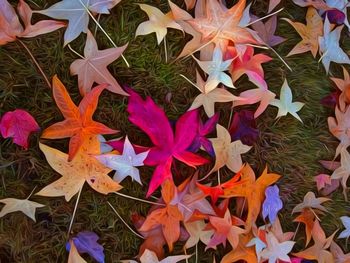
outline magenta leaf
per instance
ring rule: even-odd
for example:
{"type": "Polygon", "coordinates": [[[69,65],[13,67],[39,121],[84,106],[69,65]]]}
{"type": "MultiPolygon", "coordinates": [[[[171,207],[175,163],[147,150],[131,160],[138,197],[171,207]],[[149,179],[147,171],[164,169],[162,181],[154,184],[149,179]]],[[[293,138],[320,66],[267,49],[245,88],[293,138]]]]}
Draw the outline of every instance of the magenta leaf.
{"type": "MultiPolygon", "coordinates": [[[[103,246],[96,242],[98,241],[99,237],[96,233],[88,231],[84,231],[79,233],[78,232],[77,236],[72,238],[73,241],[79,253],[79,254],[86,253],[87,253],[98,262],[101,263],[105,263],[104,258],[105,258],[103,246]]],[[[67,241],[66,246],[67,251],[70,251],[70,243],[68,242],[67,241]]]]}
{"type": "Polygon", "coordinates": [[[153,100],[149,97],[144,100],[135,92],[128,88],[127,91],[130,95],[127,111],[129,112],[129,119],[133,124],[137,126],[147,134],[151,140],[154,146],[150,148],[150,152],[144,162],[148,166],[157,166],[152,177],[147,194],[149,196],[162,184],[165,179],[172,179],[171,167],[173,162],[173,157],[190,166],[195,166],[205,164],[208,160],[187,150],[196,137],[199,125],[199,114],[197,110],[189,111],[182,115],[175,124],[175,135],[168,119],[163,110],[155,104],[153,100]]]}
{"type": "Polygon", "coordinates": [[[28,138],[30,133],[39,131],[40,127],[35,120],[29,113],[25,111],[20,109],[16,109],[16,110],[12,112],[8,112],[4,114],[0,122],[0,129],[1,135],[5,138],[13,138],[13,142],[18,145],[22,146],[23,148],[28,149],[28,138]]]}
{"type": "Polygon", "coordinates": [[[327,96],[321,99],[321,104],[326,107],[328,107],[332,109],[335,109],[336,105],[338,104],[340,93],[339,91],[334,91],[336,92],[333,92],[327,96]]]}
{"type": "Polygon", "coordinates": [[[247,110],[241,110],[243,111],[236,112],[234,115],[229,131],[231,135],[232,141],[241,140],[242,143],[246,145],[252,146],[257,140],[259,136],[259,131],[257,128],[256,122],[254,116],[254,112],[247,110]]]}
{"type": "Polygon", "coordinates": [[[343,24],[346,18],[345,14],[341,11],[337,9],[333,9],[329,10],[324,13],[324,18],[326,15],[330,23],[334,24],[341,25],[343,24]]]}

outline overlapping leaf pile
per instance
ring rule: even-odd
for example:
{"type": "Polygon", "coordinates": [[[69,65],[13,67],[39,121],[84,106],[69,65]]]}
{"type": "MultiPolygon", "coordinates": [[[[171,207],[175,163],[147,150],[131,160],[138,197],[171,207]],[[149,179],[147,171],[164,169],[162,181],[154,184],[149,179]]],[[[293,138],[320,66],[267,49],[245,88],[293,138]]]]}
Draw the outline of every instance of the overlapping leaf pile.
{"type": "MultiPolygon", "coordinates": [[[[259,51],[269,49],[285,64],[285,70],[292,69],[273,48],[286,40],[275,34],[280,1],[270,0],[267,16],[259,18],[250,12],[252,3],[240,0],[231,5],[215,0],[185,0],[187,11],[169,0],[169,12],[165,14],[155,6],[138,4],[150,19],[138,25],[136,36],[156,33],[158,45],[164,42],[165,49],[168,29],[176,29],[191,36],[177,59],[192,58],[197,64],[196,77],[181,75],[200,92],[188,109],[174,122],[169,120],[164,110],[150,96],[144,97],[130,87],[122,87],[106,67],[120,57],[130,66],[122,54],[128,45],[117,47],[98,21],[96,14],[108,14],[110,9],[119,4],[120,0],[63,0],[44,10],[34,11],[22,0],[18,4],[18,17],[12,6],[5,0],[0,0],[0,45],[13,41],[19,41],[26,48],[20,37],[30,38],[65,27],[64,42],[79,58],[70,65],[70,74],[78,76],[78,87],[82,97],[78,106],[72,100],[66,88],[56,75],[52,77],[52,85],[45,76],[63,120],[44,128],[40,138],[54,140],[69,138],[69,149],[65,153],[40,142],[39,146],[49,164],[61,177],[34,194],[47,197],[64,197],[68,203],[77,193],[79,198],[85,181],[99,194],[114,194],[152,204],[147,214],[134,214],[132,219],[134,226],[128,226],[114,207],[108,203],[120,219],[134,234],[143,239],[136,260],[145,263],[161,262],[198,261],[198,242],[205,243],[205,250],[221,250],[225,247],[225,255],[210,260],[224,262],[302,262],[307,259],[322,262],[350,262],[350,258],[334,240],[336,232],[327,237],[321,226],[322,215],[328,211],[322,204],[331,200],[325,197],[318,197],[312,192],[306,193],[303,203],[294,206],[295,222],[305,225],[305,249],[294,249],[296,232],[283,232],[279,215],[283,205],[277,183],[282,175],[270,172],[268,167],[258,176],[249,164],[242,161],[242,155],[248,155],[260,134],[256,122],[263,121],[262,114],[269,105],[277,108],[277,120],[289,114],[302,123],[299,113],[305,103],[293,101],[292,91],[286,78],[278,96],[269,89],[262,64],[273,62],[271,57],[259,51]],[[150,145],[135,145],[127,138],[114,137],[118,132],[108,126],[93,119],[100,95],[111,91],[110,96],[126,96],[128,119],[133,126],[128,132],[129,136],[136,128],[150,139],[150,145]],[[127,176],[148,189],[145,201],[119,192],[123,186],[123,181],[127,176]],[[89,19],[108,37],[113,47],[99,51],[94,34],[89,31],[89,19]],[[231,103],[231,117],[228,124],[223,123],[215,107],[215,103],[231,103]],[[87,34],[83,56],[74,50],[69,44],[83,32],[87,34]],[[33,12],[66,22],[43,20],[32,25],[31,19],[33,12]],[[248,89],[237,84],[244,74],[256,88],[248,89]],[[153,172],[150,179],[139,171],[140,166],[152,166],[153,172]],[[177,243],[183,245],[184,255],[171,255],[177,243]],[[220,170],[230,174],[223,182],[220,170]],[[101,135],[110,135],[112,139],[108,141],[101,135]],[[114,177],[109,176],[115,170],[114,177]]],[[[318,54],[328,74],[331,62],[350,65],[350,59],[340,46],[339,39],[344,26],[350,28],[347,18],[348,1],[324,0],[304,1],[292,0],[296,4],[307,8],[306,25],[284,18],[303,38],[286,56],[295,55],[310,51],[315,58],[318,54]]],[[[321,161],[325,168],[333,171],[331,175],[321,174],[315,177],[318,190],[326,196],[341,185],[347,202],[347,180],[350,175],[349,133],[350,125],[350,76],[344,67],[344,78],[332,78],[338,90],[323,100],[324,104],[335,109],[335,117],[330,117],[328,121],[330,131],[340,142],[335,155],[340,161],[321,161]]],[[[12,137],[15,143],[27,149],[29,133],[41,130],[34,118],[25,111],[17,109],[3,115],[0,124],[0,130],[3,138],[12,137]]],[[[97,242],[99,238],[94,232],[84,231],[69,239],[65,247],[69,250],[68,263],[86,262],[80,254],[88,253],[96,262],[104,262],[103,247],[97,242]]],[[[21,211],[35,221],[35,210],[45,205],[29,200],[35,189],[26,199],[6,198],[0,200],[4,205],[0,217],[13,212],[21,211]]],[[[350,234],[350,218],[344,215],[341,220],[346,228],[338,237],[347,239],[350,234]]],[[[69,227],[70,236],[78,202],[69,227]]],[[[41,68],[32,56],[42,74],[41,68]]]]}

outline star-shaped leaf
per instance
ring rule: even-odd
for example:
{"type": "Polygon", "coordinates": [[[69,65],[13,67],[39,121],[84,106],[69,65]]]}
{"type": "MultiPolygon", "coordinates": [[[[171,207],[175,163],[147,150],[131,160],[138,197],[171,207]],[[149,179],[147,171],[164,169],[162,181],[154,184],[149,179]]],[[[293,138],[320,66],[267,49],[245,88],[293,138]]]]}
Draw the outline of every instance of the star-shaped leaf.
{"type": "Polygon", "coordinates": [[[97,13],[102,14],[109,14],[109,10],[119,3],[121,0],[108,0],[104,1],[100,0],[63,0],[51,6],[47,9],[35,12],[57,19],[68,20],[69,23],[64,35],[64,45],[65,45],[77,38],[82,32],[87,33],[88,29],[89,19],[89,12],[97,13]]]}
{"type": "Polygon", "coordinates": [[[239,262],[240,260],[244,260],[245,262],[254,263],[258,263],[258,261],[255,250],[253,247],[248,245],[250,240],[251,240],[252,236],[251,234],[246,234],[248,235],[240,235],[239,240],[239,242],[236,248],[231,250],[231,251],[222,258],[221,263],[226,263],[239,262]]]}
{"type": "Polygon", "coordinates": [[[148,155],[148,151],[138,154],[136,154],[134,149],[127,136],[124,143],[123,153],[121,155],[113,154],[107,154],[96,156],[97,160],[98,160],[103,164],[108,167],[116,171],[115,175],[113,179],[118,182],[120,182],[129,176],[140,184],[142,184],[140,177],[139,171],[136,167],[144,165],[144,161],[148,155]]]}
{"type": "Polygon", "coordinates": [[[70,243],[70,247],[71,247],[68,259],[68,263],[87,263],[80,255],[73,241],[71,239],[70,243]]]}
{"type": "MultiPolygon", "coordinates": [[[[264,43],[269,46],[272,47],[276,46],[280,44],[286,40],[285,38],[275,35],[275,34],[277,27],[277,15],[274,15],[264,23],[265,22],[259,21],[253,21],[252,28],[256,31],[263,42],[264,43]]],[[[260,19],[257,17],[252,16],[254,20],[260,19]]]]}
{"type": "Polygon", "coordinates": [[[311,240],[311,235],[315,220],[316,217],[315,216],[314,212],[309,208],[303,208],[300,215],[294,219],[294,222],[302,223],[305,224],[306,241],[305,246],[306,247],[309,243],[311,240]]]}
{"type": "Polygon", "coordinates": [[[270,104],[273,106],[278,107],[278,113],[276,117],[277,118],[284,116],[285,116],[289,113],[294,117],[301,122],[303,122],[297,113],[297,112],[301,110],[301,109],[304,105],[304,103],[298,102],[292,102],[293,99],[291,90],[288,84],[287,80],[285,80],[280,92],[280,99],[274,99],[270,104]]]}
{"type": "Polygon", "coordinates": [[[282,201],[280,198],[279,193],[279,189],[277,185],[273,186],[270,186],[266,188],[265,193],[266,198],[263,204],[263,208],[262,212],[264,220],[267,216],[269,217],[269,221],[273,224],[275,221],[277,217],[278,212],[282,209],[283,205],[282,201]]]}
{"type": "Polygon", "coordinates": [[[226,165],[230,170],[234,172],[238,172],[241,168],[243,164],[241,157],[241,154],[247,153],[251,148],[250,146],[244,145],[241,141],[237,141],[231,142],[231,137],[228,131],[222,126],[218,124],[217,127],[217,138],[212,138],[210,139],[212,143],[214,149],[216,161],[214,166],[209,173],[210,174],[217,171],[221,168],[226,165]]]}
{"type": "Polygon", "coordinates": [[[44,207],[45,205],[37,203],[38,202],[31,201],[27,199],[6,198],[2,200],[1,198],[0,203],[6,204],[5,205],[0,212],[0,218],[10,213],[20,211],[30,218],[35,222],[36,222],[35,215],[36,209],[39,208],[44,207]]]}
{"type": "Polygon", "coordinates": [[[340,153],[341,156],[340,163],[341,164],[339,168],[338,168],[332,173],[331,178],[332,179],[337,179],[341,180],[341,184],[343,188],[343,193],[346,200],[347,198],[347,181],[350,175],[350,155],[347,149],[345,148],[343,148],[340,153]]]}
{"type": "Polygon", "coordinates": [[[205,230],[206,226],[206,223],[202,220],[198,220],[193,222],[188,222],[184,224],[186,229],[189,233],[190,236],[185,245],[186,248],[190,248],[194,246],[200,241],[204,243],[206,245],[208,244],[214,232],[213,230],[205,230]]]}
{"type": "Polygon", "coordinates": [[[288,255],[291,251],[295,243],[296,242],[292,241],[279,242],[273,233],[268,233],[266,237],[267,245],[267,247],[261,252],[260,256],[264,259],[268,260],[269,263],[274,263],[278,261],[278,260],[282,260],[288,262],[290,262],[290,258],[288,255]]]}
{"type": "Polygon", "coordinates": [[[334,62],[340,64],[350,64],[350,60],[348,56],[341,48],[339,44],[340,37],[343,26],[336,27],[332,32],[331,29],[331,25],[327,17],[324,24],[324,33],[323,37],[319,37],[319,46],[320,52],[322,56],[322,62],[325,68],[327,73],[329,72],[330,62],[334,62]]]}
{"type": "Polygon", "coordinates": [[[260,132],[257,127],[257,125],[254,116],[254,112],[247,110],[240,110],[242,111],[235,112],[230,126],[229,131],[231,135],[231,139],[234,141],[239,140],[244,144],[250,146],[254,145],[254,143],[258,140],[260,132]]]}
{"type": "Polygon", "coordinates": [[[232,102],[236,100],[240,100],[239,98],[235,96],[224,88],[215,88],[211,91],[207,91],[206,84],[206,83],[202,78],[198,72],[197,73],[197,81],[196,86],[201,93],[194,100],[190,108],[189,107],[189,111],[200,107],[203,106],[205,113],[210,117],[214,116],[215,112],[215,103],[220,102],[232,102]]]}
{"type": "Polygon", "coordinates": [[[205,85],[205,89],[207,93],[214,90],[217,86],[221,83],[228,87],[233,88],[235,88],[232,82],[232,80],[230,76],[226,73],[225,73],[229,68],[233,60],[234,59],[231,59],[223,61],[223,56],[222,52],[220,48],[215,48],[213,55],[213,57],[211,61],[201,61],[196,59],[199,65],[204,72],[208,74],[208,78],[205,85]]]}
{"type": "Polygon", "coordinates": [[[99,155],[100,147],[99,142],[96,135],[85,141],[81,151],[79,151],[76,157],[70,162],[67,161],[67,154],[43,144],[39,144],[40,148],[45,155],[46,159],[52,168],[57,172],[62,175],[62,177],[44,188],[35,195],[54,197],[57,196],[65,196],[66,201],[68,201],[76,194],[77,194],[86,182],[95,190],[100,193],[105,194],[116,192],[122,188],[118,183],[112,180],[108,175],[111,170],[103,165],[90,154],[92,152],[99,155]]]}
{"type": "Polygon", "coordinates": [[[323,21],[316,9],[310,7],[307,12],[306,19],[307,24],[305,25],[301,23],[292,21],[288,19],[284,18],[284,20],[291,24],[302,38],[302,40],[291,50],[287,56],[289,56],[306,52],[310,51],[315,58],[319,47],[319,43],[318,39],[323,35],[323,21]]]}
{"type": "Polygon", "coordinates": [[[127,45],[117,48],[111,48],[103,50],[98,50],[97,44],[95,39],[89,30],[87,33],[86,45],[85,43],[84,54],[85,58],[76,60],[71,64],[70,69],[72,75],[78,75],[78,80],[79,88],[80,92],[83,96],[90,92],[92,87],[95,82],[99,84],[106,83],[110,85],[106,88],[115,93],[123,95],[128,95],[120,86],[112,75],[107,68],[107,66],[118,58],[119,58],[122,53],[126,49],[127,45]]]}
{"type": "Polygon", "coordinates": [[[312,192],[308,192],[304,197],[303,202],[295,206],[293,210],[292,209],[292,213],[296,213],[301,212],[304,208],[308,208],[317,209],[324,212],[327,212],[327,210],[324,206],[320,205],[325,202],[330,201],[331,199],[323,197],[316,198],[315,194],[312,192]]]}
{"type": "Polygon", "coordinates": [[[334,258],[336,263],[350,263],[350,253],[346,254],[345,255],[342,249],[342,248],[333,241],[332,242],[330,248],[330,250],[334,258]]]}
{"type": "MultiPolygon", "coordinates": [[[[192,256],[193,255],[185,255],[169,256],[161,260],[159,260],[155,252],[154,252],[150,250],[146,249],[140,258],[140,262],[143,263],[176,263],[181,261],[186,260],[192,256]]],[[[137,263],[137,261],[131,260],[129,261],[123,261],[121,262],[133,263],[137,263]]]]}
{"type": "Polygon", "coordinates": [[[350,105],[350,76],[348,72],[345,67],[341,67],[343,68],[343,79],[339,78],[331,78],[331,80],[335,83],[337,87],[341,92],[337,101],[339,101],[339,107],[342,112],[344,112],[346,111],[346,107],[349,103],[350,105]]]}
{"type": "Polygon", "coordinates": [[[100,123],[93,120],[92,116],[97,107],[99,97],[103,90],[106,88],[107,84],[103,84],[96,87],[82,99],[78,108],[73,102],[64,86],[57,76],[53,76],[53,96],[57,105],[65,118],[65,120],[52,125],[43,131],[42,138],[51,139],[57,139],[70,137],[68,161],[71,161],[77,153],[86,139],[91,135],[106,134],[113,134],[117,132],[100,123]]]}
{"type": "Polygon", "coordinates": [[[140,8],[145,12],[146,12],[149,18],[149,21],[144,22],[139,25],[136,31],[135,35],[137,36],[142,35],[146,35],[152,33],[156,33],[158,45],[162,42],[167,33],[167,28],[172,28],[182,30],[182,27],[177,23],[175,21],[171,12],[164,14],[157,8],[149,5],[143,4],[139,4],[140,8]]]}
{"type": "Polygon", "coordinates": [[[350,217],[346,216],[343,216],[339,218],[341,219],[343,226],[344,224],[345,229],[346,230],[344,230],[340,233],[338,238],[349,238],[350,234],[350,217]]]}

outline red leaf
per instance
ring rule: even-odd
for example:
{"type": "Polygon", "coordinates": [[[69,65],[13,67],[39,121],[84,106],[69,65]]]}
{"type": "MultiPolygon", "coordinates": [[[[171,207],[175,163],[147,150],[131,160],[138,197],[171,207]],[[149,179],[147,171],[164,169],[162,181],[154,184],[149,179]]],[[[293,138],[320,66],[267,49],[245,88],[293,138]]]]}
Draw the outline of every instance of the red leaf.
{"type": "Polygon", "coordinates": [[[14,143],[28,149],[28,137],[32,132],[36,132],[40,130],[40,128],[34,118],[27,112],[23,110],[17,109],[14,111],[5,113],[2,118],[0,123],[0,127],[1,135],[5,138],[9,138],[9,137],[13,138],[14,143]]]}

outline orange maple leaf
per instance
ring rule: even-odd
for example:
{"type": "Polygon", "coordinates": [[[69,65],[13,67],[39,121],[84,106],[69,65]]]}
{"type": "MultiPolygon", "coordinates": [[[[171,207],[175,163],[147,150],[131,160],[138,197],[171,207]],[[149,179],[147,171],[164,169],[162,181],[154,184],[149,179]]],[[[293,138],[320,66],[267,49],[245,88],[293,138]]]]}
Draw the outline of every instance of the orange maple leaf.
{"type": "Polygon", "coordinates": [[[83,98],[78,108],[71,99],[65,87],[55,74],[53,78],[53,96],[59,109],[65,118],[65,120],[52,125],[43,131],[42,138],[51,139],[69,138],[70,136],[68,161],[71,161],[75,156],[85,140],[92,135],[105,134],[113,134],[119,131],[108,128],[104,124],[94,121],[92,118],[93,114],[96,109],[98,103],[98,99],[103,90],[107,87],[107,84],[102,84],[96,87],[88,94],[83,98]]]}

